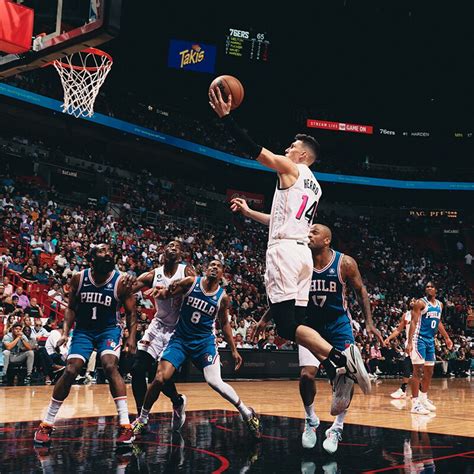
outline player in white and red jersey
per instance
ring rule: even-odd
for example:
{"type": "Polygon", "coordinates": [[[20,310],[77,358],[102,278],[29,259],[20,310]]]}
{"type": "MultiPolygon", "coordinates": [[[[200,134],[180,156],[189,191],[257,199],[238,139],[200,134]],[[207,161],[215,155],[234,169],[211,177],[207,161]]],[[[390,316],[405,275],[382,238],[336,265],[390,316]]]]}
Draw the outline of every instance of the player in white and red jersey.
{"type": "MultiPolygon", "coordinates": [[[[384,341],[384,347],[390,347],[390,341],[396,338],[405,330],[405,352],[407,347],[408,341],[409,328],[411,321],[411,309],[413,308],[414,300],[412,299],[409,305],[410,309],[403,314],[397,327],[384,341]]],[[[403,362],[403,373],[402,384],[396,391],[391,394],[391,397],[395,399],[406,399],[406,391],[413,369],[410,357],[407,353],[403,362]]]]}
{"type": "MultiPolygon", "coordinates": [[[[148,373],[148,380],[153,380],[156,366],[174,331],[179,318],[179,311],[182,301],[181,296],[167,300],[161,300],[155,299],[156,312],[148,328],[137,345],[137,353],[132,370],[132,388],[137,408],[137,412],[140,413],[147,388],[146,377],[148,373]]],[[[140,276],[133,287],[134,293],[145,288],[168,288],[170,284],[189,276],[195,276],[196,274],[192,266],[182,262],[181,243],[177,241],[172,241],[167,244],[163,255],[164,264],[140,276]]],[[[179,430],[184,423],[185,417],[186,396],[179,394],[173,381],[169,381],[162,391],[169,397],[173,404],[172,426],[174,430],[179,430]]]]}
{"type": "Polygon", "coordinates": [[[359,351],[353,344],[342,352],[334,348],[313,329],[300,323],[304,320],[305,310],[308,303],[312,272],[312,259],[311,252],[307,244],[309,231],[322,193],[320,185],[309,168],[318,158],[320,145],[313,137],[301,134],[297,135],[294,142],[285,150],[285,155],[276,155],[269,150],[256,144],[231,116],[232,96],[224,102],[220,89],[217,87],[209,91],[210,105],[221,119],[226,129],[233,137],[240,149],[263,165],[276,171],[278,179],[270,215],[250,210],[244,200],[237,198],[232,201],[232,211],[239,211],[270,228],[266,264],[265,282],[272,316],[276,324],[279,335],[308,349],[322,364],[331,379],[346,373],[357,381],[365,394],[371,390],[370,381],[359,351]]]}

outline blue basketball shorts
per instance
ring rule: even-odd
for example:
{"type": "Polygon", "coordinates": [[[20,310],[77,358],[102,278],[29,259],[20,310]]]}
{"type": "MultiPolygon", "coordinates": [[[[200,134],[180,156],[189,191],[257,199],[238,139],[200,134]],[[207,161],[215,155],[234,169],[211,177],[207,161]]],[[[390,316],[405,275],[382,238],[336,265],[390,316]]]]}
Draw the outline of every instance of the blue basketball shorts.
{"type": "Polygon", "coordinates": [[[72,336],[71,345],[69,350],[68,359],[79,358],[86,362],[95,348],[100,356],[107,354],[113,354],[118,358],[120,357],[122,329],[121,327],[114,327],[101,330],[88,330],[74,329],[72,336]]]}
{"type": "Polygon", "coordinates": [[[434,338],[415,337],[413,340],[413,349],[410,355],[413,365],[419,365],[423,364],[426,365],[434,365],[436,360],[435,353],[435,349],[434,338]]]}
{"type": "Polygon", "coordinates": [[[166,348],[161,357],[161,360],[166,360],[172,364],[178,371],[188,357],[191,359],[196,367],[201,370],[210,365],[212,365],[218,361],[218,353],[214,336],[197,342],[195,341],[189,341],[175,334],[171,338],[166,348]]]}
{"type": "MultiPolygon", "coordinates": [[[[321,336],[335,348],[342,351],[355,342],[351,322],[347,315],[342,315],[335,320],[321,325],[315,324],[310,324],[310,327],[314,328],[321,336]]],[[[309,350],[302,346],[298,346],[299,363],[300,367],[307,366],[319,367],[320,363],[319,361],[309,350]]]]}

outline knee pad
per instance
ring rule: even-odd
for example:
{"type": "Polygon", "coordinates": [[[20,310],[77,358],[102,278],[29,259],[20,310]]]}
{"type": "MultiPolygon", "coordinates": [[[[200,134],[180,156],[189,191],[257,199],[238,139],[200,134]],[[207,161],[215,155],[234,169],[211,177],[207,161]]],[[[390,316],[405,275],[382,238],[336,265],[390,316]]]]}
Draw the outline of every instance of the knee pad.
{"type": "Polygon", "coordinates": [[[277,303],[273,303],[270,305],[272,317],[276,325],[278,335],[288,340],[295,341],[296,328],[301,324],[295,321],[295,299],[277,303]]]}

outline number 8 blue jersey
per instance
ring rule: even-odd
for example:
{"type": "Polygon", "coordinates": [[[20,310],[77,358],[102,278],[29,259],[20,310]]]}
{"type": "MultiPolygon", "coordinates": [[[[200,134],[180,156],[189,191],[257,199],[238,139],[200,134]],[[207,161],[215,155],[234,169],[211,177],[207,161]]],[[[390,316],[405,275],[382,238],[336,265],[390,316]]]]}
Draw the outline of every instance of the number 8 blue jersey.
{"type": "Polygon", "coordinates": [[[218,314],[221,302],[225,292],[223,288],[219,286],[215,292],[211,293],[206,293],[203,288],[201,283],[203,278],[197,276],[189,291],[184,295],[182,305],[180,311],[180,317],[175,332],[176,335],[185,339],[194,341],[200,337],[205,338],[214,335],[215,325],[215,320],[218,314]]]}
{"type": "Polygon", "coordinates": [[[441,318],[442,310],[442,305],[439,300],[435,300],[434,304],[429,301],[425,296],[422,300],[425,304],[425,308],[421,312],[421,316],[418,322],[417,327],[415,331],[415,337],[421,337],[425,339],[433,339],[438,329],[439,323],[441,318]]]}

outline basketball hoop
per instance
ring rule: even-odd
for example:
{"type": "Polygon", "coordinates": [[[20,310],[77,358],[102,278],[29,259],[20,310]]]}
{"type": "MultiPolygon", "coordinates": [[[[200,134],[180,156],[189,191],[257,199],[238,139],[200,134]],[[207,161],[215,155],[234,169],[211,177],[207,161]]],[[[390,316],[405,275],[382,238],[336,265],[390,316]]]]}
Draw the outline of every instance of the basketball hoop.
{"type": "Polygon", "coordinates": [[[58,72],[64,89],[64,102],[62,106],[63,112],[77,117],[91,117],[94,113],[93,107],[98,93],[112,67],[113,61],[112,57],[107,53],[95,48],[88,48],[63,58],[55,60],[52,63],[58,72]]]}

